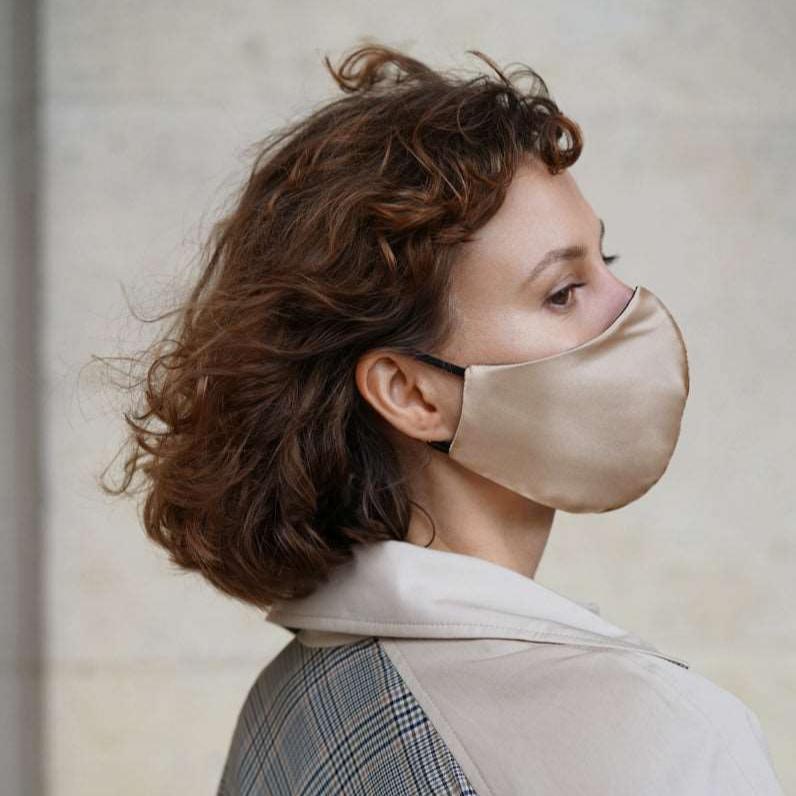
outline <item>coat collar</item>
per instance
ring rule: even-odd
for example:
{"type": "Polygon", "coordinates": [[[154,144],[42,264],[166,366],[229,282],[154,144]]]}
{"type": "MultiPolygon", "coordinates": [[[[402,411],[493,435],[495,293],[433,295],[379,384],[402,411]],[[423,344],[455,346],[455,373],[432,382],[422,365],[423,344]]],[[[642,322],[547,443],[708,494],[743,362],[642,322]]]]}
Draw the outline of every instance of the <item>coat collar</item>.
{"type": "Polygon", "coordinates": [[[352,546],[353,558],[332,570],[328,578],[307,597],[273,603],[266,620],[298,633],[300,641],[322,645],[365,636],[444,639],[493,638],[628,649],[661,657],[687,668],[687,663],[664,653],[639,637],[602,619],[596,603],[575,601],[507,567],[474,556],[426,548],[406,541],[386,540],[352,546]]]}

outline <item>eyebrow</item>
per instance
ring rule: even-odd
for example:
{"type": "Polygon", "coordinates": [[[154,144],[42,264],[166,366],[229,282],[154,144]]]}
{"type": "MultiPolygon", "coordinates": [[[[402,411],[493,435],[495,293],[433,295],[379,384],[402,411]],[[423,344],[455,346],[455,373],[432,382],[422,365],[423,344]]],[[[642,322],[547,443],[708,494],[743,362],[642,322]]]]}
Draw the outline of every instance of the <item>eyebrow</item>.
{"type": "MultiPolygon", "coordinates": [[[[527,285],[538,278],[547,269],[558,262],[563,261],[567,261],[584,257],[587,255],[587,247],[580,245],[575,245],[566,247],[549,250],[534,267],[525,281],[527,285]]],[[[605,233],[605,225],[603,219],[600,217],[600,243],[602,244],[605,233]]]]}

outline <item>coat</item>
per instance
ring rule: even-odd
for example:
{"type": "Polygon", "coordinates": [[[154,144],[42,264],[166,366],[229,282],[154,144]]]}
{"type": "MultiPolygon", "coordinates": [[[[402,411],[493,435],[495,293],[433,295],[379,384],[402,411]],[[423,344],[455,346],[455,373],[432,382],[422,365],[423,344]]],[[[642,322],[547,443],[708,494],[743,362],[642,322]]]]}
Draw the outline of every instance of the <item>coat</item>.
{"type": "Polygon", "coordinates": [[[266,619],[297,634],[256,678],[241,708],[218,788],[218,796],[313,794],[465,794],[487,796],[783,796],[758,717],[740,699],[692,669],[689,664],[602,618],[598,604],[573,600],[509,568],[472,556],[427,548],[404,541],[391,540],[354,546],[354,559],[338,567],[309,597],[274,604],[266,619]]]}

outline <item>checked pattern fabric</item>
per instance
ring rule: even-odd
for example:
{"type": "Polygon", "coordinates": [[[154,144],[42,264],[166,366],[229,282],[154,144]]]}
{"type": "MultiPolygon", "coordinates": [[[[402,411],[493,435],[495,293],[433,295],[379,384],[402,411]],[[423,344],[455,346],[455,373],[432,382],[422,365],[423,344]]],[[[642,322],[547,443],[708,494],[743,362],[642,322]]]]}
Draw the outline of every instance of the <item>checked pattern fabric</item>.
{"type": "Polygon", "coordinates": [[[371,796],[416,796],[423,793],[444,796],[477,796],[461,768],[374,636],[344,645],[310,648],[293,639],[261,672],[247,694],[238,717],[216,796],[318,796],[330,794],[367,794],[371,796]]]}

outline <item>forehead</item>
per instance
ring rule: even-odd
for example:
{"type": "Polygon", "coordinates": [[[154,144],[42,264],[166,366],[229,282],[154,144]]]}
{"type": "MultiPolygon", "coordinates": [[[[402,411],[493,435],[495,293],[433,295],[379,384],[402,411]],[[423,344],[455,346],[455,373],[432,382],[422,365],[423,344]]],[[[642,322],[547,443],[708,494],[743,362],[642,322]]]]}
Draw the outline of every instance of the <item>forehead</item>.
{"type": "Polygon", "coordinates": [[[494,216],[474,234],[473,241],[466,244],[461,255],[469,262],[482,261],[485,256],[493,263],[497,262],[509,266],[519,258],[529,264],[535,263],[551,248],[590,242],[598,232],[599,223],[593,210],[582,194],[573,176],[566,170],[553,176],[537,158],[528,158],[517,171],[508,189],[504,202],[494,216]]]}

